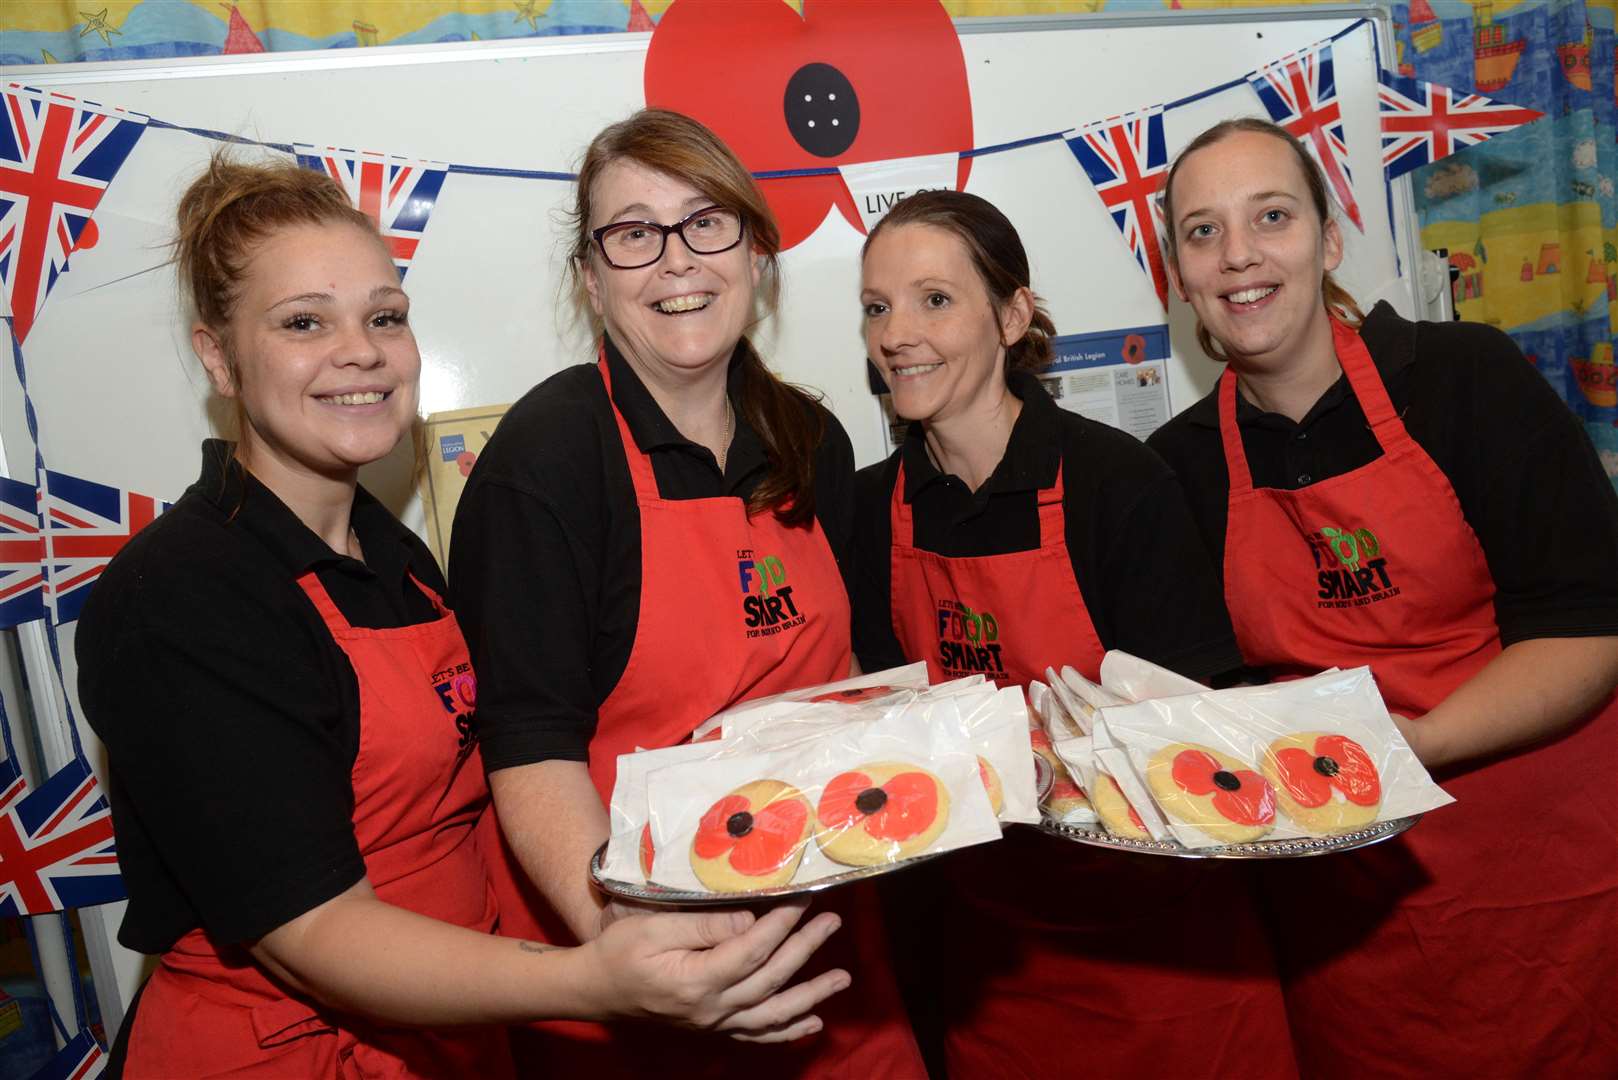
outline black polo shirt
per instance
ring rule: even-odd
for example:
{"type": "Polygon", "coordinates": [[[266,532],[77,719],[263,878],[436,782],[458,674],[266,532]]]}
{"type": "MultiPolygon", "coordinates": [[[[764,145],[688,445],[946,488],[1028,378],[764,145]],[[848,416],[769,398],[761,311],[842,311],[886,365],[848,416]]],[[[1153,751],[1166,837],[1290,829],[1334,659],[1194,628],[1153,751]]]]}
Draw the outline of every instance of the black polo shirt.
{"type": "MultiPolygon", "coordinates": [[[[671,500],[730,497],[745,501],[769,472],[763,444],[742,414],[740,352],[730,361],[729,394],[735,409],[735,430],[722,475],[710,450],[683,437],[609,339],[606,350],[613,389],[610,401],[594,363],[566,368],[533,389],[511,408],[478,458],[455,513],[449,565],[457,611],[479,678],[479,733],[487,771],[554,759],[586,762],[600,707],[623,674],[637,632],[642,574],[640,520],[626,455],[611,405],[616,401],[638,449],[650,455],[660,497],[671,500]]],[[[846,433],[824,409],[825,433],[814,462],[815,515],[842,567],[852,516],[852,449],[846,433]]],[[[693,642],[692,678],[702,678],[701,646],[693,642]]]]}
{"type": "MultiPolygon", "coordinates": [[[[921,658],[904,656],[892,626],[890,501],[902,459],[905,477],[904,500],[912,505],[915,546],[948,557],[993,556],[1039,547],[1038,490],[1051,486],[1061,465],[1066,541],[1075,577],[1102,646],[1119,648],[1200,680],[1239,668],[1241,662],[1217,582],[1175,478],[1161,460],[1134,437],[1060,408],[1031,373],[1011,372],[1007,383],[1023,404],[1001,461],[977,493],[931,464],[920,424],[911,424],[902,446],[886,461],[861,470],[857,477],[855,645],[862,666],[869,671],[921,658]]],[[[1038,590],[1040,581],[1012,584],[1038,590]]],[[[1072,660],[1052,657],[1053,667],[1072,660]]]]}
{"type": "Polygon", "coordinates": [[[128,948],[158,954],[199,925],[221,944],[249,943],[356,884],[366,873],[352,829],[352,768],[359,740],[359,689],[352,666],[295,580],[312,568],[345,616],[357,627],[392,628],[431,620],[435,609],[407,575],[442,593],[442,578],[425,546],[364,489],[357,490],[351,516],[367,562],[336,554],[274,495],[233,460],[231,443],[205,441],[201,476],[172,508],[135,536],[110,563],[86,603],[75,637],[79,692],[87,720],[108,749],[111,802],[120,863],[130,899],[119,937],[128,948]]]}
{"type": "MultiPolygon", "coordinates": [[[[1368,316],[1360,334],[1409,433],[1450,480],[1467,521],[1480,541],[1496,586],[1496,617],[1504,644],[1538,637],[1618,635],[1618,500],[1583,427],[1505,333],[1484,324],[1409,322],[1382,302],[1368,316]]],[[[1286,416],[1264,412],[1238,394],[1237,420],[1254,485],[1295,490],[1356,469],[1382,454],[1344,374],[1296,424],[1286,416]]],[[[1180,475],[1207,546],[1222,568],[1229,482],[1219,436],[1217,389],[1154,433],[1149,442],[1180,475]]]]}

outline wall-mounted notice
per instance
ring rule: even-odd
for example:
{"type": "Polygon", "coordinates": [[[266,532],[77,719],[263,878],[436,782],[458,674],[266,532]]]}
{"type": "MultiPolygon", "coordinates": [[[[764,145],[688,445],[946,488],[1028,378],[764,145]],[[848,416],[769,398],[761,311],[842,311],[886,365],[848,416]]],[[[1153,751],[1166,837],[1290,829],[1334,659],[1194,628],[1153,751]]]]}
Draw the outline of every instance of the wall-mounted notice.
{"type": "Polygon", "coordinates": [[[478,455],[509,405],[494,405],[432,414],[425,420],[426,460],[419,487],[424,506],[429,545],[442,566],[446,568],[451,529],[457,504],[478,455]]]}
{"type": "Polygon", "coordinates": [[[1170,418],[1167,365],[1171,345],[1167,325],[1153,325],[1091,333],[1060,336],[1052,339],[1054,361],[1039,377],[1060,406],[1144,439],[1170,418]]]}

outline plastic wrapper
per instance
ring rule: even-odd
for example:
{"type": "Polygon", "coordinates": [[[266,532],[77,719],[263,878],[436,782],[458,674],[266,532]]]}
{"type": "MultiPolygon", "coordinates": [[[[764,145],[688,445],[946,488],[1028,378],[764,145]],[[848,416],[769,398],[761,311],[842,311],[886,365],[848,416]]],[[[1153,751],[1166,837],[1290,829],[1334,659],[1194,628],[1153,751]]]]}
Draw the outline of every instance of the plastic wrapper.
{"type": "Polygon", "coordinates": [[[655,854],[650,880],[667,888],[727,892],[807,883],[861,866],[881,865],[997,839],[1001,835],[979,769],[978,754],[959,724],[934,724],[926,710],[902,710],[894,716],[827,729],[819,738],[773,749],[669,765],[646,775],[647,806],[655,854]]]}
{"type": "MultiPolygon", "coordinates": [[[[1368,668],[1357,668],[1288,682],[1159,698],[1102,710],[1097,723],[1097,755],[1107,764],[1101,741],[1124,750],[1127,766],[1162,811],[1173,839],[1190,848],[1305,836],[1331,836],[1422,813],[1454,801],[1432,781],[1390,719],[1368,668]]],[[[1123,776],[1119,785],[1131,794],[1123,776]]]]}
{"type": "Polygon", "coordinates": [[[1120,650],[1110,650],[1105,654],[1100,669],[1101,687],[1119,699],[1108,704],[1123,704],[1163,697],[1201,693],[1207,688],[1189,678],[1120,650]]]}
{"type": "Polygon", "coordinates": [[[912,664],[745,701],[710,718],[697,727],[691,736],[692,742],[721,737],[727,723],[753,715],[766,715],[780,710],[780,706],[824,701],[845,704],[861,704],[879,700],[889,696],[887,690],[924,690],[929,687],[925,661],[912,664]]]}
{"type": "Polygon", "coordinates": [[[1053,688],[1067,706],[1069,713],[1073,716],[1077,730],[1069,734],[1091,734],[1097,710],[1107,706],[1127,703],[1136,699],[1118,695],[1091,681],[1070,666],[1064,666],[1059,674],[1048,668],[1046,673],[1054,679],[1053,688]]]}
{"type": "MultiPolygon", "coordinates": [[[[1090,820],[1098,823],[1109,833],[1131,839],[1144,840],[1153,838],[1140,814],[1129,801],[1114,778],[1097,763],[1091,735],[1055,740],[1053,749],[1085,792],[1091,808],[1090,820]]],[[[1057,818],[1065,824],[1082,824],[1087,822],[1057,818]]]]}
{"type": "Polygon", "coordinates": [[[653,852],[646,798],[646,777],[652,770],[676,763],[710,759],[719,752],[719,744],[711,742],[681,744],[656,750],[644,750],[618,756],[615,783],[609,808],[610,836],[602,867],[606,876],[623,881],[641,881],[648,877],[653,852]]]}
{"type": "Polygon", "coordinates": [[[1097,819],[1088,796],[1088,789],[1053,748],[1056,741],[1073,738],[1078,730],[1060,697],[1049,686],[1034,679],[1029,685],[1029,701],[1037,724],[1030,736],[1033,751],[1046,761],[1053,773],[1053,784],[1040,806],[1044,816],[1052,820],[1071,825],[1093,824],[1097,819]]]}

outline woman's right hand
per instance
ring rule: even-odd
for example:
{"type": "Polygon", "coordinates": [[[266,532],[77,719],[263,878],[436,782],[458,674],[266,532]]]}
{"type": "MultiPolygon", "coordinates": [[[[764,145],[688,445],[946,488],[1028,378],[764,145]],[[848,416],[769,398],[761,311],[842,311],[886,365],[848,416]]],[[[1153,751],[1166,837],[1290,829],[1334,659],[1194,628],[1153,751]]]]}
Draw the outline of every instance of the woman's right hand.
{"type": "Polygon", "coordinates": [[[795,903],[778,906],[759,918],[747,911],[722,911],[697,914],[659,913],[618,919],[583,948],[593,952],[603,991],[603,1014],[656,1019],[689,1027],[724,1032],[744,1041],[783,1042],[819,1032],[823,1022],[810,1011],[830,995],[846,988],[852,980],[846,971],[837,968],[786,989],[788,981],[841,924],[838,915],[823,912],[794,933],[807,904],[795,903]]]}

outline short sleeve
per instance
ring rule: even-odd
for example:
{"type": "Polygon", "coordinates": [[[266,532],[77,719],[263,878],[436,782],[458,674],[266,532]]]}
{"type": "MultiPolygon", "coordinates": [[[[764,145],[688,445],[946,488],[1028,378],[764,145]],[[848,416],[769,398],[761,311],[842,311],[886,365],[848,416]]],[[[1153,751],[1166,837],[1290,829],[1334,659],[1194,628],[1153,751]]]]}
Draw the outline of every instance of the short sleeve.
{"type": "MultiPolygon", "coordinates": [[[[158,865],[125,868],[126,875],[163,874],[209,934],[222,942],[251,942],[361,881],[366,871],[352,828],[353,794],[351,775],[358,726],[345,716],[330,652],[312,613],[299,617],[306,600],[291,581],[267,596],[225,559],[168,559],[155,550],[134,565],[127,562],[99,582],[77,639],[81,699],[93,729],[108,748],[117,829],[132,828],[158,865]]],[[[132,884],[132,911],[142,897],[132,884]]]]}
{"type": "Polygon", "coordinates": [[[1445,442],[1457,447],[1444,463],[1487,560],[1496,588],[1496,617],[1504,644],[1538,637],[1618,635],[1618,499],[1582,424],[1504,333],[1473,325],[1441,355],[1425,342],[1419,377],[1427,385],[1412,394],[1412,401],[1454,401],[1456,378],[1466,378],[1474,399],[1472,415],[1445,442]]]}

